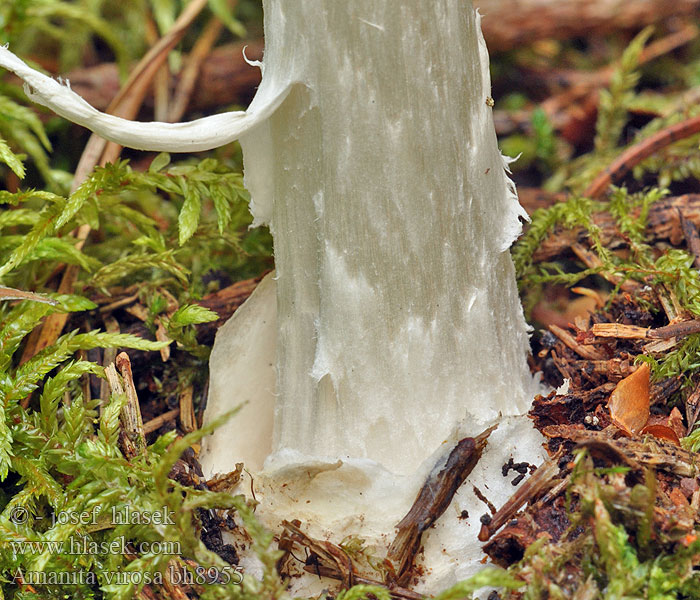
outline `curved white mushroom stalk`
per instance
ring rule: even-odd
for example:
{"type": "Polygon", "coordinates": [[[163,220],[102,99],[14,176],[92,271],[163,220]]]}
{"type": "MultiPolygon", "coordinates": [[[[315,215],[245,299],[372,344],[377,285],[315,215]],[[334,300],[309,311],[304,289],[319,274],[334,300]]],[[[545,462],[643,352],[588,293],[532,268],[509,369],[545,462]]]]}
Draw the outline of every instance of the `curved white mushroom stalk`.
{"type": "MultiPolygon", "coordinates": [[[[238,139],[246,132],[269,117],[284,99],[289,91],[289,86],[277,86],[274,94],[261,93],[247,111],[236,111],[215,115],[184,123],[146,122],[135,122],[100,112],[70,89],[69,81],[59,82],[31,68],[5,46],[0,46],[0,66],[14,73],[25,82],[24,91],[31,100],[50,109],[59,115],[75,123],[85,126],[106,139],[127,147],[150,151],[195,152],[213,149],[238,139]]],[[[266,90],[272,90],[271,86],[266,86],[266,90]]]]}
{"type": "Polygon", "coordinates": [[[485,508],[470,492],[473,482],[497,505],[514,491],[499,469],[508,458],[540,462],[540,438],[524,416],[536,389],[527,367],[528,338],[508,249],[525,219],[497,147],[489,99],[488,58],[475,11],[463,0],[389,2],[312,0],[296,2],[265,0],[265,68],[261,86],[247,111],[213,116],[186,124],[133,123],[98,113],[64,86],[32,70],[5,49],[0,49],[0,64],[26,80],[34,100],[120,144],[150,150],[187,151],[209,149],[239,137],[244,153],[246,182],[256,223],[269,223],[275,242],[276,281],[266,280],[219,334],[212,355],[208,418],[244,400],[250,401],[237,420],[215,433],[203,450],[202,462],[210,469],[229,471],[238,460],[257,471],[255,492],[263,504],[257,513],[273,526],[280,517],[306,520],[312,536],[357,534],[386,549],[431,467],[462,437],[474,435],[500,419],[481,462],[441,519],[425,534],[426,591],[434,590],[479,569],[480,548],[476,538],[485,508]],[[470,519],[457,520],[464,509],[470,519]]]}

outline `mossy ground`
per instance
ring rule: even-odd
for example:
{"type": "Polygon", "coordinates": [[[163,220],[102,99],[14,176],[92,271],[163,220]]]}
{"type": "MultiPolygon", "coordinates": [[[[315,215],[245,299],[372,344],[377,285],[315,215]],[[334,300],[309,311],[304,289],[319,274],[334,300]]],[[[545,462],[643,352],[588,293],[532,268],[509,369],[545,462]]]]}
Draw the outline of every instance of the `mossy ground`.
{"type": "MultiPolygon", "coordinates": [[[[133,153],[92,173],[72,194],[69,187],[87,136],[28,104],[16,82],[6,78],[0,84],[0,171],[5,187],[0,193],[0,277],[3,285],[52,297],[55,304],[9,299],[0,306],[0,596],[8,599],[172,597],[243,598],[282,597],[285,587],[275,569],[279,553],[243,498],[216,491],[198,473],[193,451],[206,430],[195,428],[205,399],[208,349],[201,336],[201,327],[219,317],[198,303],[206,295],[271,268],[271,239],[265,230],[248,230],[247,193],[242,185],[240,151],[235,145],[205,156],[171,158],[133,153]],[[129,399],[101,381],[116,348],[132,348],[133,378],[145,421],[192,406],[194,421],[167,419],[147,435],[147,448],[129,456],[121,414],[129,399]],[[240,578],[233,553],[219,533],[227,528],[247,537],[263,566],[264,579],[240,578]],[[130,523],[129,512],[171,515],[165,523],[130,523]],[[190,576],[189,585],[176,586],[163,575],[169,570],[190,576]],[[58,336],[47,331],[48,316],[65,314],[58,336]],[[68,291],[58,287],[68,269],[74,270],[68,291]],[[69,552],[75,542],[92,544],[90,552],[69,552]],[[84,245],[76,245],[75,231],[90,231],[84,245]],[[79,515],[96,515],[95,521],[79,522],[79,515]]],[[[653,31],[560,42],[544,41],[493,57],[495,112],[505,153],[522,156],[513,166],[520,188],[534,188],[549,207],[533,211],[531,223],[513,251],[525,306],[532,315],[555,298],[563,309],[575,299],[571,286],[584,287],[607,300],[598,315],[622,319],[650,327],[700,317],[700,278],[684,236],[661,235],[650,219],[660,202],[699,191],[698,135],[677,139],[634,167],[631,174],[598,198],[586,197],[586,188],[624,149],[698,113],[685,94],[700,82],[700,44],[696,38],[646,63],[644,44],[673,34],[665,23],[653,31]],[[596,100],[553,110],[548,102],[592,75],[582,98],[596,100]],[[538,256],[545,242],[570,233],[588,254],[575,254],[568,243],[542,261],[538,256]],[[645,292],[629,296],[629,285],[645,292]]],[[[562,492],[569,527],[556,541],[541,536],[508,570],[491,569],[439,595],[440,600],[459,599],[488,584],[516,597],[700,598],[695,506],[682,514],[663,504],[674,488],[668,473],[648,466],[640,471],[580,448],[567,459],[568,484],[562,492]]],[[[60,72],[114,58],[124,74],[147,46],[149,25],[166,31],[182,7],[179,2],[132,1],[115,11],[111,3],[9,0],[0,7],[0,41],[60,72]]],[[[693,333],[663,352],[644,352],[640,344],[612,348],[627,353],[631,361],[649,361],[655,382],[679,381],[659,412],[685,407],[698,382],[700,334],[693,333]]],[[[235,18],[223,19],[235,35],[260,33],[260,3],[240,1],[235,18]]],[[[176,71],[210,16],[198,20],[168,63],[176,71]]],[[[337,598],[390,597],[387,588],[355,586],[337,598]]],[[[700,436],[688,421],[684,446],[695,452],[700,436]]],[[[571,393],[589,391],[594,380],[581,376],[571,393]]],[[[223,18],[226,2],[211,1],[210,6],[223,18]]]]}

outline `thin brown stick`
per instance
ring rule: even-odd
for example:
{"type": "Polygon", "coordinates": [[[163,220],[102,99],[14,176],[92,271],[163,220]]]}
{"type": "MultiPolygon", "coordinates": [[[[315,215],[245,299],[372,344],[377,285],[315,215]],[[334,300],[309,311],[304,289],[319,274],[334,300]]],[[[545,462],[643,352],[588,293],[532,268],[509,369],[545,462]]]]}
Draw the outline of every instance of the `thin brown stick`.
{"type": "Polygon", "coordinates": [[[386,581],[405,585],[410,574],[416,555],[419,551],[422,534],[442,515],[449,505],[458,489],[477,464],[490,434],[496,427],[491,427],[474,438],[465,438],[459,441],[447,457],[443,457],[433,469],[420,491],[410,510],[397,526],[398,532],[388,551],[387,558],[393,567],[393,572],[388,573],[386,581]]]}
{"type": "Polygon", "coordinates": [[[52,305],[56,305],[57,301],[45,296],[37,294],[3,286],[0,286],[0,301],[7,300],[28,300],[52,305]]]}
{"type": "Polygon", "coordinates": [[[617,183],[638,164],[655,153],[671,144],[696,134],[700,132],[700,116],[696,116],[666,128],[627,149],[607,168],[599,174],[584,192],[583,196],[594,199],[602,195],[611,184],[617,183]]]}
{"type": "Polygon", "coordinates": [[[174,421],[180,413],[180,408],[175,408],[160,415],[146,422],[143,426],[144,433],[147,434],[154,432],[167,423],[174,421]]]}
{"type": "MultiPolygon", "coordinates": [[[[158,70],[167,58],[168,53],[177,45],[190,25],[207,4],[207,0],[192,0],[184,9],[169,31],[153,46],[149,50],[130,73],[126,82],[107,108],[106,112],[125,118],[134,118],[145,97],[158,70]]],[[[113,161],[115,156],[119,156],[118,145],[114,144],[107,154],[105,154],[106,140],[92,133],[84,151],[76,171],[75,180],[80,182],[86,178],[96,164],[105,164],[113,161]]]]}
{"type": "MultiPolygon", "coordinates": [[[[574,243],[571,248],[574,254],[589,268],[603,268],[603,263],[597,254],[580,244],[574,243]]],[[[613,274],[605,270],[601,270],[600,275],[615,286],[619,285],[621,290],[628,292],[635,292],[640,286],[637,282],[630,280],[624,280],[619,276],[613,274]]]]}
{"type": "MultiPolygon", "coordinates": [[[[244,43],[240,42],[224,44],[213,49],[206,59],[200,66],[200,72],[196,82],[196,93],[190,99],[188,111],[210,111],[232,104],[246,104],[253,95],[261,79],[260,70],[245,63],[242,48],[246,46],[245,54],[252,60],[262,60],[263,44],[262,40],[249,40],[244,43]]],[[[66,78],[70,79],[72,89],[98,110],[105,110],[120,88],[119,71],[117,63],[103,63],[95,66],[75,69],[67,74],[66,78]]],[[[171,86],[177,88],[183,72],[174,77],[171,86]]],[[[148,105],[150,99],[146,96],[144,104],[148,105]]]]}
{"type": "Polygon", "coordinates": [[[593,325],[591,330],[594,335],[598,337],[633,339],[660,339],[665,340],[678,337],[682,337],[700,332],[700,320],[694,319],[670,324],[665,326],[653,329],[624,324],[614,323],[599,323],[593,325]]]}
{"type": "MultiPolygon", "coordinates": [[[[169,89],[170,69],[167,61],[163,61],[153,78],[152,85],[154,105],[154,120],[159,121],[166,121],[169,108],[169,89]]],[[[145,23],[145,38],[147,43],[151,46],[155,45],[159,40],[158,28],[154,20],[152,15],[147,15],[145,23]]]]}
{"type": "MultiPolygon", "coordinates": [[[[392,597],[398,600],[425,600],[425,596],[399,586],[389,586],[381,582],[358,575],[354,575],[354,580],[356,584],[371,585],[387,589],[392,597]]],[[[334,579],[340,579],[338,572],[323,565],[310,565],[303,568],[308,572],[322,577],[326,577],[334,579]]]]}
{"type": "Polygon", "coordinates": [[[107,314],[112,312],[117,309],[131,304],[138,300],[139,294],[133,294],[122,298],[113,302],[104,305],[99,307],[99,312],[103,314],[107,314]]]}
{"type": "Polygon", "coordinates": [[[599,361],[607,359],[607,356],[601,351],[593,347],[579,344],[573,336],[563,329],[553,324],[547,326],[551,332],[559,338],[562,342],[566,346],[584,358],[590,360],[599,361]]]}
{"type": "Polygon", "coordinates": [[[188,106],[203,63],[209,55],[213,46],[221,34],[224,25],[214,16],[207,25],[195,44],[187,59],[184,69],[183,69],[168,112],[167,118],[168,122],[178,122],[183,117],[188,106]]]}

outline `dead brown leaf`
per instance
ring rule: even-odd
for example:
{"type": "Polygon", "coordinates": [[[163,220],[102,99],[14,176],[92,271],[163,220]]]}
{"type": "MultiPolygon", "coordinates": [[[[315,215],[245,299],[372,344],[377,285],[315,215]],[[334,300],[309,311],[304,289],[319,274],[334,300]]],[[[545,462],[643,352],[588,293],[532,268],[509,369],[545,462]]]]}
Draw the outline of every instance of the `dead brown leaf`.
{"type": "Polygon", "coordinates": [[[650,373],[648,364],[644,363],[633,373],[619,382],[610,397],[608,404],[613,423],[628,435],[636,435],[643,429],[649,418],[650,410],[649,373],[650,373]]]}
{"type": "Polygon", "coordinates": [[[648,425],[643,428],[640,433],[652,435],[657,438],[669,441],[680,447],[680,440],[674,430],[667,426],[660,424],[654,424],[652,425],[648,425]]]}

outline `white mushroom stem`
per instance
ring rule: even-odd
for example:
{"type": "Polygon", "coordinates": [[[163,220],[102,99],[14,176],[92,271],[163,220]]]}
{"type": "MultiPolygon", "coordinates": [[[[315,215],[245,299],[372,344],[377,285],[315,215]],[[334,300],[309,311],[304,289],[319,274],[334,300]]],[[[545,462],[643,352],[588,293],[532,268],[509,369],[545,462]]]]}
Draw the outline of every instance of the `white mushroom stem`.
{"type": "MultiPolygon", "coordinates": [[[[187,124],[133,123],[100,114],[65,87],[32,70],[5,49],[0,49],[0,64],[26,80],[31,98],[119,144],[150,150],[188,151],[209,149],[239,137],[244,151],[246,182],[256,223],[269,223],[274,237],[277,274],[227,328],[237,336],[232,342],[220,334],[212,361],[211,412],[250,399],[240,421],[215,435],[203,460],[222,469],[242,459],[255,469],[265,460],[269,477],[260,479],[264,508],[292,518],[304,508],[323,530],[345,522],[349,533],[388,533],[408,508],[436,455],[450,451],[449,442],[477,433],[502,416],[524,414],[536,388],[527,369],[528,338],[508,249],[525,219],[497,147],[491,111],[488,59],[477,16],[466,0],[404,1],[265,0],[265,67],[261,85],[248,111],[214,116],[187,124]],[[274,439],[259,440],[273,420],[274,439]],[[225,377],[232,367],[238,375],[233,382],[225,377]]],[[[526,421],[511,421],[490,437],[492,462],[481,467],[475,477],[492,490],[501,487],[495,464],[520,448],[536,461],[538,439],[526,421]]],[[[446,539],[436,533],[425,554],[447,557],[442,573],[460,576],[458,559],[473,551],[480,510],[475,507],[469,537],[450,528],[446,539]]]]}
{"type": "Polygon", "coordinates": [[[373,459],[394,473],[407,474],[413,472],[462,422],[485,424],[502,415],[522,414],[530,403],[533,385],[526,364],[528,340],[508,248],[520,230],[519,217],[525,217],[504,171],[488,103],[490,88],[487,55],[474,10],[461,0],[385,3],[368,0],[341,3],[320,0],[298,3],[266,2],[266,65],[261,92],[279,69],[296,73],[297,85],[260,130],[242,137],[246,174],[257,222],[269,222],[274,237],[277,277],[278,379],[273,460],[279,466],[308,457],[373,459]]]}

